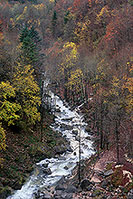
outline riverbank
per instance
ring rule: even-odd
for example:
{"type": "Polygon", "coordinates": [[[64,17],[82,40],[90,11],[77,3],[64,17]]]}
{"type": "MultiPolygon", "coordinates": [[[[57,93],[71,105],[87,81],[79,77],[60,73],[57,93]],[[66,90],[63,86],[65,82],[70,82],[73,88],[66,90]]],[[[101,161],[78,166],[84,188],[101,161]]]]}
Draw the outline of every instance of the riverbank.
{"type": "Polygon", "coordinates": [[[71,177],[67,179],[64,177],[62,177],[55,187],[51,187],[50,189],[39,191],[37,195],[36,194],[36,199],[93,199],[91,198],[98,199],[132,199],[133,195],[133,186],[132,177],[133,171],[131,162],[126,160],[123,164],[118,164],[116,163],[117,159],[115,154],[116,154],[115,150],[113,148],[109,151],[107,151],[101,152],[99,157],[98,158],[97,154],[91,156],[88,160],[84,161],[82,161],[81,166],[80,174],[81,178],[81,181],[79,185],[78,164],[75,168],[72,173],[71,177]]]}
{"type": "MultiPolygon", "coordinates": [[[[120,159],[121,161],[118,165],[117,160],[117,153],[115,147],[110,145],[109,150],[100,151],[98,157],[98,154],[93,155],[88,159],[84,161],[81,161],[80,174],[81,179],[79,184],[79,175],[78,164],[74,169],[70,178],[63,177],[57,183],[54,187],[50,187],[46,189],[39,190],[36,195],[36,199],[86,199],[90,198],[99,199],[132,199],[133,195],[133,183],[132,179],[133,169],[133,162],[125,157],[124,157],[123,153],[120,153],[120,159]]],[[[92,136],[92,133],[88,130],[88,135],[89,137],[89,132],[92,136]]],[[[86,130],[90,129],[88,125],[86,130]]]]}
{"type": "Polygon", "coordinates": [[[41,161],[42,159],[54,157],[55,155],[59,155],[68,150],[69,144],[63,136],[62,138],[62,134],[58,132],[53,131],[50,127],[50,126],[54,121],[54,116],[45,111],[45,120],[43,124],[42,133],[41,133],[39,125],[31,132],[23,132],[15,133],[8,129],[6,134],[7,140],[6,139],[7,146],[6,151],[2,151],[0,154],[0,158],[4,159],[2,166],[0,170],[0,199],[4,199],[9,195],[11,194],[13,190],[15,190],[20,189],[33,170],[34,168],[35,163],[41,161]]]}

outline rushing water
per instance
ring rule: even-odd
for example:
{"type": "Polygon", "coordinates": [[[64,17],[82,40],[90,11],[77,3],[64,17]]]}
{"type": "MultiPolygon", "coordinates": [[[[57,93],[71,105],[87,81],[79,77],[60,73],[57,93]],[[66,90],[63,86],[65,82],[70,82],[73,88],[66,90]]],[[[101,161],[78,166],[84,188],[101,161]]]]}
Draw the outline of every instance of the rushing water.
{"type": "MultiPolygon", "coordinates": [[[[42,161],[36,164],[37,165],[33,173],[28,180],[22,187],[21,190],[17,190],[13,195],[8,197],[8,199],[34,199],[35,197],[34,195],[40,188],[53,186],[54,185],[60,180],[62,176],[66,176],[71,175],[71,173],[73,169],[78,161],[79,153],[79,142],[77,141],[78,137],[79,136],[75,135],[77,132],[81,134],[81,159],[85,159],[90,157],[94,152],[92,147],[92,143],[88,138],[88,134],[85,130],[86,124],[83,120],[83,116],[79,114],[78,113],[78,108],[72,111],[71,111],[69,106],[65,103],[57,96],[55,96],[51,91],[50,94],[51,99],[54,101],[55,114],[56,117],[55,122],[52,126],[53,130],[61,132],[70,141],[70,145],[73,150],[73,152],[68,152],[62,155],[61,154],[61,158],[54,158],[42,160],[42,161]],[[48,168],[50,168],[52,172],[52,174],[48,175],[44,175],[43,170],[43,166],[44,164],[48,164],[48,168]]],[[[51,101],[52,104],[52,100],[51,101]]]]}

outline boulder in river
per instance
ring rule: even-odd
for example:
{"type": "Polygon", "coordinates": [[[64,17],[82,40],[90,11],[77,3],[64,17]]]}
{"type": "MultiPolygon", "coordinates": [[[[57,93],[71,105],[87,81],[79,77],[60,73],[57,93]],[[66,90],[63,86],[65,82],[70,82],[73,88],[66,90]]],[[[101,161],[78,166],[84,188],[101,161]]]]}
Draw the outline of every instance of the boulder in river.
{"type": "Polygon", "coordinates": [[[52,174],[52,172],[50,168],[44,168],[43,171],[44,174],[48,175],[52,174]]]}
{"type": "Polygon", "coordinates": [[[56,112],[61,112],[59,108],[58,109],[57,107],[56,112]]]}
{"type": "Polygon", "coordinates": [[[67,170],[69,169],[68,166],[65,166],[64,169],[67,170]]]}
{"type": "Polygon", "coordinates": [[[65,130],[63,131],[68,130],[72,130],[73,128],[73,126],[67,125],[63,123],[60,125],[61,130],[65,130]]]}
{"type": "Polygon", "coordinates": [[[54,147],[56,154],[62,154],[66,152],[66,150],[64,146],[63,147],[57,146],[54,147]]]}
{"type": "Polygon", "coordinates": [[[73,134],[77,136],[78,134],[78,130],[73,130],[72,133],[73,134]]]}
{"type": "Polygon", "coordinates": [[[45,163],[43,164],[42,165],[43,168],[48,168],[48,163],[45,163]]]}
{"type": "Polygon", "coordinates": [[[58,157],[59,160],[66,160],[66,158],[62,156],[58,157]]]}
{"type": "Polygon", "coordinates": [[[60,190],[64,191],[65,189],[64,185],[60,184],[58,184],[55,188],[55,190],[60,190]]]}
{"type": "Polygon", "coordinates": [[[67,149],[68,152],[73,152],[73,150],[68,144],[67,149]]]}

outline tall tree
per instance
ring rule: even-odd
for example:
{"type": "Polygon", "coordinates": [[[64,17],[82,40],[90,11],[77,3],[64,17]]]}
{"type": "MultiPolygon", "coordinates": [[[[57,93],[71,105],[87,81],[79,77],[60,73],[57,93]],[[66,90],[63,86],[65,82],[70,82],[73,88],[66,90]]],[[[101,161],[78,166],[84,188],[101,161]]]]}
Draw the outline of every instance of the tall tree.
{"type": "Polygon", "coordinates": [[[42,62],[42,55],[40,53],[40,42],[41,40],[38,33],[34,28],[35,27],[28,28],[26,25],[21,32],[20,37],[20,39],[19,37],[21,43],[20,45],[21,53],[20,57],[22,62],[25,64],[30,64],[34,67],[35,73],[35,74],[37,77],[37,79],[41,68],[42,62]]]}

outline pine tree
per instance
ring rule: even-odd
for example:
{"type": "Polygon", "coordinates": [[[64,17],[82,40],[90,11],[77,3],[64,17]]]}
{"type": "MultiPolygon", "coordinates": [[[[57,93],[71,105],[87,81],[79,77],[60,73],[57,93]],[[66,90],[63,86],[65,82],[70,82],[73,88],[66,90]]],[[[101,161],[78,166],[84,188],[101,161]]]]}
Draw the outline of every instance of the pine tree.
{"type": "Polygon", "coordinates": [[[39,51],[40,51],[40,42],[41,40],[38,33],[34,28],[34,27],[29,28],[26,26],[25,26],[22,31],[19,39],[21,43],[21,53],[20,57],[21,63],[24,63],[26,65],[32,65],[34,69],[34,75],[35,73],[37,80],[38,78],[39,73],[42,63],[42,56],[39,51]]]}

